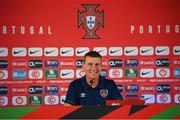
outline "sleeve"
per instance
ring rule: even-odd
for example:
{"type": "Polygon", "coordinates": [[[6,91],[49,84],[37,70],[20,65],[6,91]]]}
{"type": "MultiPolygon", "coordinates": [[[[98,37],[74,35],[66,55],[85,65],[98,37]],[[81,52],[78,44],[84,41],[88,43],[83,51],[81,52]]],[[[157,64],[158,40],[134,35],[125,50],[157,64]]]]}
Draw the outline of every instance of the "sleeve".
{"type": "Polygon", "coordinates": [[[112,81],[112,94],[111,99],[114,100],[123,100],[123,98],[121,94],[119,92],[119,90],[118,90],[116,85],[114,81],[112,81]]]}
{"type": "Polygon", "coordinates": [[[75,91],[76,91],[73,83],[70,83],[67,94],[66,95],[65,103],[71,104],[72,105],[76,105],[77,103],[77,99],[75,91]]]}

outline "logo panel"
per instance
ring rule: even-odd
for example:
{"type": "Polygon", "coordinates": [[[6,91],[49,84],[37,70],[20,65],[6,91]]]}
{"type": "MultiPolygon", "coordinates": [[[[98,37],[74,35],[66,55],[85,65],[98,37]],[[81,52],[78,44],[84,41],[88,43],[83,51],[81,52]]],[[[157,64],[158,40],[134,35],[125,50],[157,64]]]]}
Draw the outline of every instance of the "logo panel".
{"type": "Polygon", "coordinates": [[[123,52],[122,47],[110,47],[109,50],[109,55],[112,56],[122,56],[123,52]]]}
{"type": "Polygon", "coordinates": [[[121,69],[110,69],[109,72],[109,77],[112,78],[122,78],[123,76],[123,70],[121,69]]]}
{"type": "Polygon", "coordinates": [[[6,70],[0,70],[0,80],[3,80],[8,79],[8,71],[6,70]]]}
{"type": "Polygon", "coordinates": [[[22,105],[26,105],[27,103],[27,97],[25,96],[13,96],[12,99],[12,104],[15,106],[22,105]]]}
{"type": "Polygon", "coordinates": [[[43,77],[43,71],[41,70],[29,70],[29,79],[42,79],[43,77]]]}
{"type": "Polygon", "coordinates": [[[20,48],[13,48],[12,51],[12,55],[15,57],[25,57],[27,55],[27,51],[26,48],[22,47],[18,47],[20,48]]]}
{"type": "Polygon", "coordinates": [[[0,68],[8,68],[8,61],[6,60],[0,60],[0,68]]]}
{"type": "Polygon", "coordinates": [[[158,94],[156,98],[157,103],[163,104],[167,104],[171,102],[171,98],[170,94],[158,94]]]}
{"type": "Polygon", "coordinates": [[[57,105],[59,102],[59,97],[55,95],[51,95],[53,96],[45,96],[44,101],[45,99],[45,104],[48,105],[57,105]]]}
{"type": "Polygon", "coordinates": [[[128,78],[134,78],[138,77],[138,69],[126,69],[125,72],[125,76],[128,78]]]}
{"type": "Polygon", "coordinates": [[[13,79],[26,79],[27,77],[27,71],[25,70],[13,70],[12,75],[13,79]]]}
{"type": "Polygon", "coordinates": [[[0,96],[0,106],[7,106],[8,104],[8,97],[6,96],[0,96]]]}
{"type": "Polygon", "coordinates": [[[95,9],[100,6],[98,5],[100,4],[82,4],[83,8],[85,8],[85,11],[82,11],[82,12],[78,10],[78,29],[81,25],[82,27],[86,32],[86,35],[82,37],[84,38],[81,39],[100,39],[100,37],[96,35],[96,32],[99,27],[100,24],[103,28],[104,26],[104,12],[103,10],[100,12],[95,9]]]}
{"type": "Polygon", "coordinates": [[[173,49],[173,54],[176,55],[180,55],[180,46],[174,46],[173,49]]]}
{"type": "Polygon", "coordinates": [[[136,47],[125,47],[124,50],[124,55],[127,56],[137,56],[138,54],[138,48],[136,47]]]}
{"type": "Polygon", "coordinates": [[[6,86],[0,86],[0,95],[4,95],[8,93],[8,87],[6,86]]]}
{"type": "Polygon", "coordinates": [[[169,55],[170,51],[168,46],[157,46],[156,49],[156,55],[169,55]]]}
{"type": "Polygon", "coordinates": [[[34,95],[36,96],[31,96],[28,98],[29,104],[34,105],[38,105],[42,104],[42,96],[38,96],[34,95]]]}
{"type": "Polygon", "coordinates": [[[8,49],[4,47],[0,47],[0,57],[4,57],[8,56],[8,49]]]}
{"type": "Polygon", "coordinates": [[[42,60],[29,60],[29,64],[28,62],[29,66],[29,68],[42,68],[43,63],[42,60]]]}
{"type": "Polygon", "coordinates": [[[154,54],[154,48],[150,46],[142,46],[144,47],[140,47],[140,55],[145,56],[149,56],[154,54]]]}
{"type": "Polygon", "coordinates": [[[150,78],[154,77],[154,69],[141,69],[140,72],[140,76],[143,78],[150,78]]]}
{"type": "Polygon", "coordinates": [[[76,50],[76,56],[84,56],[88,51],[89,53],[89,48],[87,47],[77,47],[76,50]]]}
{"type": "Polygon", "coordinates": [[[49,86],[45,86],[45,93],[48,94],[58,94],[58,86],[56,85],[47,85],[49,86]]]}
{"type": "Polygon", "coordinates": [[[156,76],[159,78],[166,78],[170,77],[170,69],[168,68],[160,68],[156,69],[156,76]]]}
{"type": "Polygon", "coordinates": [[[46,60],[45,63],[45,68],[58,68],[58,60],[46,60]]]}
{"type": "Polygon", "coordinates": [[[105,47],[94,47],[93,50],[94,51],[98,52],[101,56],[106,56],[107,54],[107,48],[105,47]]]}
{"type": "Polygon", "coordinates": [[[58,70],[45,70],[45,78],[52,78],[50,79],[55,78],[53,79],[58,78],[58,70]]]}
{"type": "Polygon", "coordinates": [[[121,59],[110,59],[109,62],[109,66],[112,67],[122,67],[123,62],[122,61],[121,59]]]}
{"type": "Polygon", "coordinates": [[[44,55],[48,57],[54,56],[58,56],[58,48],[54,47],[48,47],[44,49],[44,55]]]}
{"type": "Polygon", "coordinates": [[[68,69],[64,70],[66,69],[60,71],[60,77],[64,79],[69,78],[74,78],[74,70],[68,69]]]}
{"type": "Polygon", "coordinates": [[[60,48],[60,55],[63,56],[73,56],[74,54],[74,49],[71,47],[64,47],[60,48]]]}
{"type": "Polygon", "coordinates": [[[43,55],[43,51],[42,48],[36,47],[32,47],[28,49],[28,55],[32,57],[36,57],[41,56],[43,55]]]}

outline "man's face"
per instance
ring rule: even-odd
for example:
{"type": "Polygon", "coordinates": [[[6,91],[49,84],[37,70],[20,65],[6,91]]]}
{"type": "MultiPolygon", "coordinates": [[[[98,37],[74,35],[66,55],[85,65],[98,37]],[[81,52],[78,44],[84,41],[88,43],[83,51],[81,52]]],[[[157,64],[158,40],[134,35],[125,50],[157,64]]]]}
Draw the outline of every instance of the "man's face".
{"type": "Polygon", "coordinates": [[[87,56],[85,59],[85,61],[83,65],[83,69],[87,77],[88,78],[92,79],[96,79],[99,78],[100,72],[101,74],[102,65],[102,61],[100,57],[91,57],[87,56]]]}

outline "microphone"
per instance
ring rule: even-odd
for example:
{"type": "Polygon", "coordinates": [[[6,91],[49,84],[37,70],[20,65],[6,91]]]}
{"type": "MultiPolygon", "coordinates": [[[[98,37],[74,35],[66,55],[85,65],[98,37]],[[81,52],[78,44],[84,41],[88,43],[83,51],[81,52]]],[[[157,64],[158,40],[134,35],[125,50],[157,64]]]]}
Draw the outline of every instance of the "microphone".
{"type": "Polygon", "coordinates": [[[90,84],[92,88],[93,80],[90,80],[90,84]]]}

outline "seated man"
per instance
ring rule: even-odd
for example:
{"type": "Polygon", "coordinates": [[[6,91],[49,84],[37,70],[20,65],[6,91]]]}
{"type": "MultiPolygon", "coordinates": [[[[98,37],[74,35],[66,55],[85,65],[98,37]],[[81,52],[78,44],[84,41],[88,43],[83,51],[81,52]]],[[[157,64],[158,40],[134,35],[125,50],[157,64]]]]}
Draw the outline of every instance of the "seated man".
{"type": "Polygon", "coordinates": [[[97,52],[93,51],[89,51],[91,52],[86,53],[84,57],[83,70],[85,72],[85,76],[79,79],[75,80],[71,82],[67,93],[66,98],[64,105],[66,106],[71,105],[106,105],[106,100],[115,100],[117,99],[122,100],[122,96],[121,95],[118,91],[117,86],[116,86],[114,81],[106,79],[101,76],[100,75],[102,67],[102,60],[101,55],[97,52]]]}

